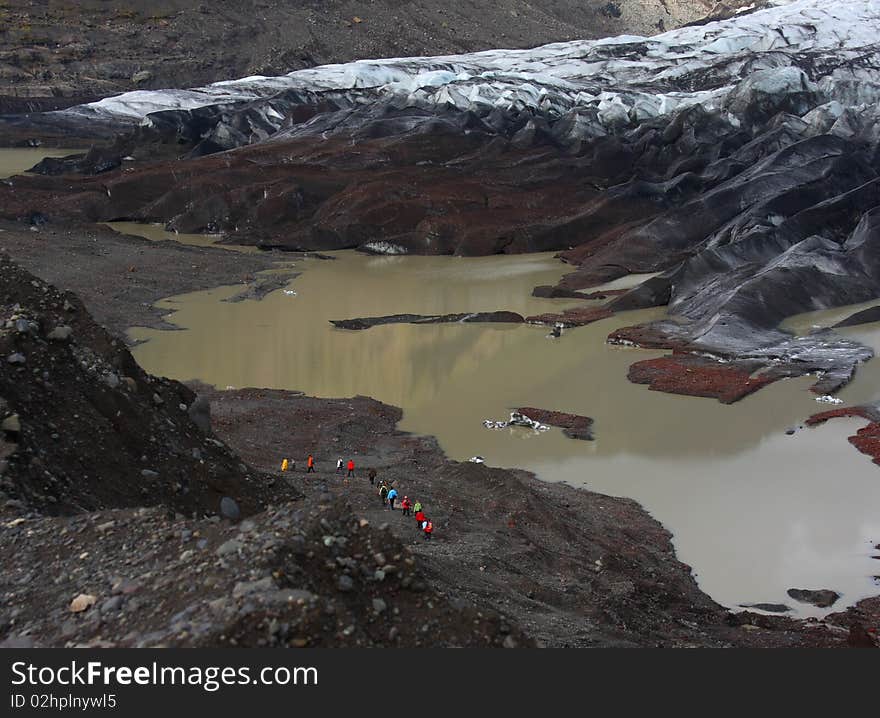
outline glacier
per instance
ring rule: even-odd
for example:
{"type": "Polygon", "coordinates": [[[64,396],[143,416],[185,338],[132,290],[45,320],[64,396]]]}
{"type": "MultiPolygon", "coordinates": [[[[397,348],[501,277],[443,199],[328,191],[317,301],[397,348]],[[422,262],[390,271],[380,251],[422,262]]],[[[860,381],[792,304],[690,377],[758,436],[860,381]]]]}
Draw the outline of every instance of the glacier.
{"type": "MultiPolygon", "coordinates": [[[[880,95],[880,63],[878,59],[879,0],[832,2],[825,0],[778,0],[773,7],[702,25],[684,27],[651,37],[623,36],[593,41],[562,42],[524,50],[496,50],[458,55],[367,60],[301,70],[277,77],[252,76],[187,90],[134,91],[55,113],[59,118],[108,120],[121,123],[150,122],[150,114],[172,110],[189,111],[207,107],[267,100],[288,91],[335,96],[352,106],[384,100],[424,108],[453,108],[483,115],[492,111],[529,112],[554,120],[573,113],[584,121],[572,123],[583,134],[614,132],[646,120],[698,105],[737,120],[743,95],[779,96],[799,92],[812,92],[818,100],[814,106],[832,103],[873,112],[880,95]]],[[[279,128],[285,113],[273,110],[279,128]]]]}

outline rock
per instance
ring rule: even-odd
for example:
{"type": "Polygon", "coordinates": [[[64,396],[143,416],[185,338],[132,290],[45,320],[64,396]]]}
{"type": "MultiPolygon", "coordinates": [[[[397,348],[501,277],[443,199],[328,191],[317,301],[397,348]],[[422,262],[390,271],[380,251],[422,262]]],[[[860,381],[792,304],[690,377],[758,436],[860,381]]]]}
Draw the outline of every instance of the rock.
{"type": "Polygon", "coordinates": [[[211,419],[210,402],[203,397],[197,397],[190,406],[188,410],[188,414],[190,418],[203,433],[209,433],[211,429],[211,419]]]}
{"type": "Polygon", "coordinates": [[[26,364],[26,359],[22,353],[16,352],[7,356],[7,362],[10,364],[17,365],[26,364]]]}
{"type": "Polygon", "coordinates": [[[231,521],[236,521],[240,518],[241,514],[239,507],[236,501],[230,497],[226,496],[221,499],[220,506],[220,515],[231,521]]]}
{"type": "Polygon", "coordinates": [[[234,539],[229,539],[217,548],[216,553],[219,556],[224,556],[238,552],[243,548],[243,544],[241,541],[234,539]]]}
{"type": "Polygon", "coordinates": [[[142,84],[151,81],[153,77],[153,73],[147,70],[143,70],[134,73],[131,77],[131,82],[136,85],[142,84]]]}
{"type": "Polygon", "coordinates": [[[755,603],[751,604],[739,604],[743,608],[749,608],[771,613],[786,613],[791,611],[792,609],[784,604],[770,603],[755,603]]]}
{"type": "Polygon", "coordinates": [[[354,590],[354,581],[349,575],[343,574],[338,578],[337,585],[337,589],[341,592],[350,592],[354,590]]]}
{"type": "Polygon", "coordinates": [[[47,339],[54,341],[67,341],[71,338],[73,331],[71,327],[66,325],[59,325],[49,332],[47,339]]]}
{"type": "Polygon", "coordinates": [[[142,478],[151,479],[155,479],[159,477],[159,473],[153,470],[148,469],[144,469],[140,471],[142,478]]]}
{"type": "Polygon", "coordinates": [[[79,613],[85,611],[96,603],[97,599],[94,595],[82,593],[76,596],[71,602],[69,608],[70,612],[79,613]]]}
{"type": "Polygon", "coordinates": [[[111,597],[102,603],[100,609],[101,613],[109,613],[118,611],[122,607],[123,601],[122,596],[117,595],[111,597]]]}
{"type": "Polygon", "coordinates": [[[4,419],[0,425],[0,430],[12,434],[19,434],[21,430],[21,423],[18,414],[12,414],[4,419]]]}
{"type": "Polygon", "coordinates": [[[372,601],[373,611],[377,614],[381,614],[387,610],[387,605],[385,601],[381,598],[374,598],[372,601]]]}
{"type": "Polygon", "coordinates": [[[810,604],[820,608],[827,608],[832,606],[840,597],[838,593],[832,590],[826,589],[817,590],[797,589],[790,589],[786,592],[790,597],[799,602],[810,604]]]}
{"type": "Polygon", "coordinates": [[[246,582],[237,582],[233,589],[233,597],[238,598],[251,595],[255,593],[269,591],[275,588],[274,581],[270,575],[256,581],[246,582]]]}

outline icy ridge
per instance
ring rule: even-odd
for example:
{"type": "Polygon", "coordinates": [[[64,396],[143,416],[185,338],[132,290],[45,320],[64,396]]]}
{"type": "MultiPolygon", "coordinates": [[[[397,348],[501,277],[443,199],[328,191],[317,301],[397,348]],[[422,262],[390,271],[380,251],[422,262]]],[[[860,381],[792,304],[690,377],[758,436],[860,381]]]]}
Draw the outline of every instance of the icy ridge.
{"type": "Polygon", "coordinates": [[[402,98],[409,104],[428,107],[450,106],[483,114],[496,108],[505,111],[529,110],[551,117],[573,111],[590,115],[590,123],[609,131],[697,104],[709,110],[728,110],[735,117],[736,89],[748,81],[751,94],[814,93],[820,104],[835,101],[849,107],[880,101],[880,0],[795,0],[733,19],[677,29],[653,37],[623,36],[594,41],[556,43],[526,50],[496,50],[460,55],[367,60],[302,70],[278,77],[253,76],[188,90],[134,91],[62,112],[75,115],[112,117],[124,122],[136,122],[159,110],[188,110],[218,104],[264,99],[289,90],[341,93],[356,104],[386,97],[402,98]]]}

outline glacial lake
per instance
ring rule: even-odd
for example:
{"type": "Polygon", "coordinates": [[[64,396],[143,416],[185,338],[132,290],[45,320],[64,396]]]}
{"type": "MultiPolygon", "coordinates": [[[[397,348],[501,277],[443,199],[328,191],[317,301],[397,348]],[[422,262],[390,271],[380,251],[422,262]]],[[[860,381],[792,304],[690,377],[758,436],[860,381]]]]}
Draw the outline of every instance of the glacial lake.
{"type": "MultiPolygon", "coordinates": [[[[720,603],[734,609],[744,603],[786,603],[796,616],[820,616],[830,612],[795,602],[786,595],[787,588],[834,589],[843,595],[833,611],[880,592],[874,545],[880,541],[880,469],[846,441],[865,421],[847,418],[786,435],[812,414],[829,408],[808,391],[810,378],[780,381],[735,404],[663,394],[626,380],[628,365],[663,353],[609,345],[604,341],[612,329],[662,316],[662,309],[631,312],[565,332],[560,339],[548,339],[546,327],[495,324],[385,325],[358,332],[335,329],[328,320],[402,313],[431,314],[509,309],[525,315],[583,305],[582,300],[550,300],[531,297],[533,286],[553,283],[571,269],[548,254],[476,258],[371,256],[339,251],[333,260],[296,260],[302,275],[260,301],[223,302],[239,288],[225,287],[169,298],[159,304],[174,311],[168,320],[186,331],[131,330],[137,360],[148,371],[182,380],[197,379],[222,387],[261,387],[300,390],[321,397],[366,395],[403,408],[402,430],[435,435],[450,457],[464,460],[479,454],[491,465],[530,469],[543,479],[634,499],[672,532],[678,557],[691,566],[702,589],[720,603]],[[584,414],[595,418],[595,442],[568,440],[559,430],[485,429],[483,419],[506,419],[511,407],[527,405],[584,414]]],[[[880,396],[880,362],[870,361],[841,395],[850,404],[880,396]]],[[[842,332],[880,349],[880,325],[868,325],[842,332]]],[[[809,316],[803,326],[822,325],[823,315],[809,316]]]]}

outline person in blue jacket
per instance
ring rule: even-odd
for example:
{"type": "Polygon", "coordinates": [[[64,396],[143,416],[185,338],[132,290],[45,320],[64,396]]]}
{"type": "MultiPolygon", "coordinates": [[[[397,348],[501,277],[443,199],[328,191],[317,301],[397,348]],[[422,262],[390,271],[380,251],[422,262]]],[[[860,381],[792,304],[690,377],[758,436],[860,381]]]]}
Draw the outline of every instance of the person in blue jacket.
{"type": "Polygon", "coordinates": [[[395,488],[391,488],[388,493],[388,502],[391,509],[394,510],[394,506],[395,500],[399,494],[395,488]]]}

